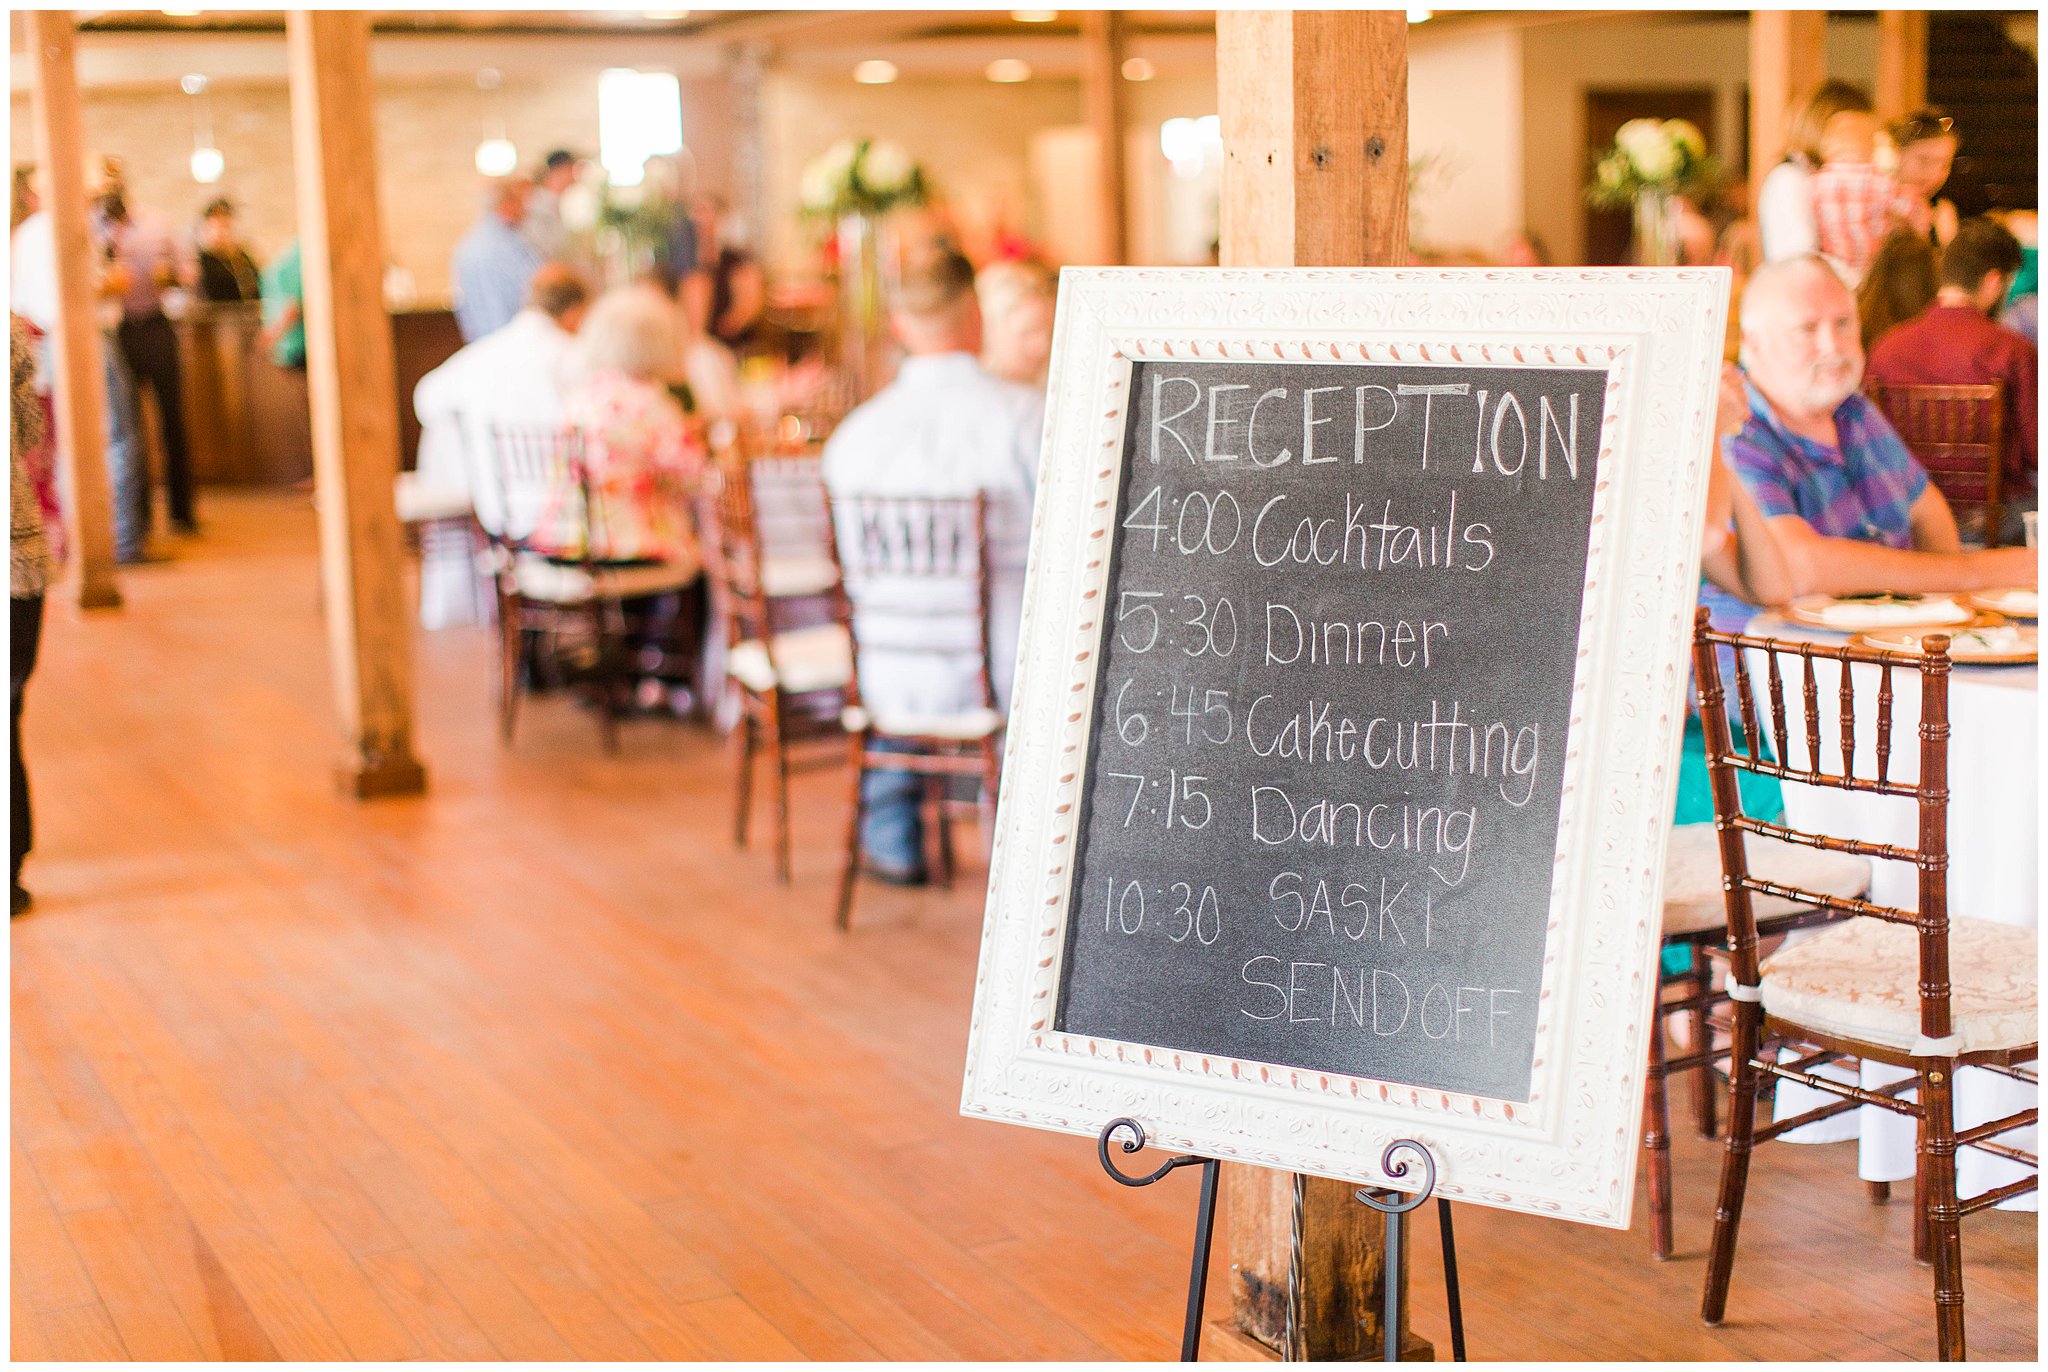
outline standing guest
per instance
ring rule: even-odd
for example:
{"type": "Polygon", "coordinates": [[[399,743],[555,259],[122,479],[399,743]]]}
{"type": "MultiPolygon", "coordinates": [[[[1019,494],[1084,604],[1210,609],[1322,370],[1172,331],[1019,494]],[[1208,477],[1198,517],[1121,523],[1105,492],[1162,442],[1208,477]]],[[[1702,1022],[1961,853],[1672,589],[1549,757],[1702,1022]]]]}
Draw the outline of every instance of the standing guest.
{"type": "Polygon", "coordinates": [[[1887,134],[1896,153],[1895,175],[1905,204],[1906,223],[1938,248],[1952,241],[1959,225],[1954,203],[1938,197],[1950,174],[1959,143],[1951,118],[1938,109],[1928,108],[1910,114],[1890,126],[1887,134]]]}
{"type": "Polygon", "coordinates": [[[24,861],[33,845],[33,825],[20,728],[26,686],[36,664],[43,616],[44,596],[52,571],[41,515],[27,466],[28,454],[42,444],[44,415],[34,389],[35,359],[25,324],[10,314],[11,396],[10,592],[11,770],[11,916],[19,916],[30,907],[31,899],[21,880],[24,861]]]}
{"type": "MultiPolygon", "coordinates": [[[[196,263],[183,253],[160,217],[130,205],[125,191],[117,187],[102,194],[99,207],[99,231],[104,255],[126,280],[120,299],[122,316],[116,332],[117,344],[139,388],[146,387],[154,393],[161,422],[167,502],[171,525],[181,533],[196,534],[192,470],[183,407],[183,388],[176,333],[165,311],[165,294],[190,283],[196,275],[196,263]]],[[[147,530],[151,480],[146,466],[138,464],[137,478],[147,530]]]]}
{"type": "Polygon", "coordinates": [[[1896,181],[1874,163],[1878,128],[1874,115],[1859,111],[1844,111],[1830,120],[1821,140],[1821,166],[1811,177],[1811,194],[1820,253],[1833,261],[1847,284],[1854,288],[1868,268],[1897,214],[1899,191],[1896,181]]]}
{"type": "Polygon", "coordinates": [[[284,251],[262,272],[260,289],[264,325],[258,337],[277,365],[287,369],[304,370],[306,357],[300,239],[294,238],[284,251]]]}
{"type": "Polygon", "coordinates": [[[1761,267],[1744,290],[1740,312],[1750,415],[1722,449],[1756,515],[1754,530],[1743,525],[1736,502],[1748,596],[1704,586],[1700,601],[1714,611],[1716,627],[1741,629],[1757,604],[1784,604],[1801,595],[1974,590],[2036,584],[2032,549],[2016,548],[1963,552],[1950,508],[1874,403],[1857,392],[1864,364],[1853,297],[1826,260],[1811,256],[1761,267]]]}
{"type": "MultiPolygon", "coordinates": [[[[143,456],[134,382],[119,348],[110,333],[99,348],[103,394],[103,434],[113,513],[116,561],[127,566],[163,560],[146,546],[150,517],[147,487],[142,482],[143,456]]],[[[12,310],[30,324],[38,338],[54,332],[58,310],[54,229],[51,215],[40,204],[32,183],[32,168],[17,172],[17,209],[26,211],[11,236],[12,310]]],[[[101,259],[96,291],[109,306],[127,287],[124,274],[101,259]]],[[[54,493],[45,495],[44,508],[55,518],[54,493]]]]}
{"type": "Polygon", "coordinates": [[[576,181],[580,159],[566,149],[556,149],[548,154],[534,180],[534,186],[527,199],[521,230],[544,260],[560,259],[567,242],[567,232],[561,216],[561,194],[576,181]]]}
{"type": "Polygon", "coordinates": [[[1963,221],[1942,256],[1938,291],[1930,308],[1885,336],[1870,355],[1869,377],[1883,386],[2003,384],[2004,481],[2011,517],[2035,505],[2038,457],[2037,408],[2038,357],[2035,345],[1992,321],[2021,265],[2021,245],[2005,227],[1985,217],[1963,221]]]}
{"type": "Polygon", "coordinates": [[[454,313],[463,341],[472,342],[508,323],[520,309],[532,278],[544,257],[521,232],[532,183],[512,176],[486,182],[479,219],[457,246],[453,257],[454,313]]]}
{"type": "MultiPolygon", "coordinates": [[[[847,415],[826,444],[822,471],[833,496],[988,497],[989,612],[992,665],[998,702],[1007,705],[1014,663],[1044,404],[1042,392],[990,375],[977,360],[983,336],[972,265],[956,252],[941,252],[905,275],[892,307],[891,324],[907,356],[892,383],[847,415]]],[[[925,880],[918,777],[880,770],[864,778],[862,843],[870,871],[888,881],[913,885],[925,880]]],[[[862,693],[877,709],[951,714],[982,704],[974,677],[932,672],[929,664],[884,660],[861,676],[862,693]]]]}
{"type": "Polygon", "coordinates": [[[731,212],[723,198],[713,196],[699,202],[699,233],[708,261],[707,272],[711,285],[708,333],[735,353],[743,353],[756,337],[766,308],[766,281],[760,264],[748,249],[746,228],[731,212]]]}
{"type": "Polygon", "coordinates": [[[1844,112],[1871,113],[1871,99],[1857,87],[1832,80],[1821,85],[1789,113],[1789,128],[1785,158],[1766,175],[1758,191],[1756,212],[1764,261],[1773,262],[1820,252],[1812,195],[1812,174],[1820,166],[1822,137],[1835,116],[1844,112]]]}
{"type": "Polygon", "coordinates": [[[1903,224],[1888,234],[1857,290],[1861,343],[1867,355],[1877,340],[1896,326],[1921,313],[1935,298],[1938,287],[1938,254],[1926,237],[1903,224]]]}
{"type": "Polygon", "coordinates": [[[205,207],[197,234],[199,275],[197,286],[199,298],[206,302],[233,303],[259,300],[261,293],[261,278],[256,263],[240,240],[235,221],[233,204],[225,198],[216,198],[205,207]]]}

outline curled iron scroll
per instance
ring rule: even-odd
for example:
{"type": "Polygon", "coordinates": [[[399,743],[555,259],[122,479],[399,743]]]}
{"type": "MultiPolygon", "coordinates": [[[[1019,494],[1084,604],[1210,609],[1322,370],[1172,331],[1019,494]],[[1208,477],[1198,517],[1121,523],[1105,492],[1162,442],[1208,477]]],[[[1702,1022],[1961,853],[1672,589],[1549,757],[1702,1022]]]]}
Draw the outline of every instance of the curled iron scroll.
{"type": "Polygon", "coordinates": [[[1127,1173],[1117,1167],[1111,1156],[1110,1140],[1121,1129],[1131,1135],[1118,1144],[1124,1154],[1133,1154],[1142,1150],[1146,1142],[1145,1130],[1136,1120],[1121,1116],[1107,1124],[1098,1137],[1098,1156],[1104,1170],[1118,1183],[1133,1188],[1147,1186],[1159,1180],[1178,1167],[1201,1163],[1203,1159],[1189,1155],[1176,1156],[1168,1159],[1150,1173],[1142,1175],[1127,1173]]]}
{"type": "Polygon", "coordinates": [[[1382,1169],[1389,1178],[1402,1178],[1408,1175],[1409,1162],[1395,1159],[1398,1151],[1405,1149],[1413,1153],[1420,1159],[1424,1173],[1422,1186],[1412,1194],[1388,1188],[1361,1188],[1354,1193],[1357,1200],[1382,1213],[1401,1214],[1418,1208],[1433,1194],[1436,1183],[1436,1165],[1428,1150],[1416,1140],[1403,1138],[1391,1142],[1382,1154],[1382,1169]]]}

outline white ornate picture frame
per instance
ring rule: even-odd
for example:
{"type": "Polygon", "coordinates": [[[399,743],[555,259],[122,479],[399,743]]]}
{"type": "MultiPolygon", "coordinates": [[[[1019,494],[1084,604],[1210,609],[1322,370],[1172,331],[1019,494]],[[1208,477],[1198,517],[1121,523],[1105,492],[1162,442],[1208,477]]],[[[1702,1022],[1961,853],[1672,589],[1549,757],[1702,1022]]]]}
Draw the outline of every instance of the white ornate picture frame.
{"type": "Polygon", "coordinates": [[[1726,269],[1440,270],[1418,269],[1067,269],[1062,275],[1025,602],[962,1104],[965,1115],[1091,1136],[1128,1115],[1158,1148],[1377,1185],[1401,1185],[1380,1172],[1381,1152],[1398,1137],[1420,1140],[1436,1158],[1439,1195],[1617,1228],[1629,1224],[1661,930],[1662,862],[1676,784],[1701,529],[1730,286],[1726,269]],[[1134,363],[1150,359],[1605,367],[1608,378],[1597,469],[1530,1099],[1514,1102],[1063,1033],[1055,1025],[1088,743],[1134,363]]]}

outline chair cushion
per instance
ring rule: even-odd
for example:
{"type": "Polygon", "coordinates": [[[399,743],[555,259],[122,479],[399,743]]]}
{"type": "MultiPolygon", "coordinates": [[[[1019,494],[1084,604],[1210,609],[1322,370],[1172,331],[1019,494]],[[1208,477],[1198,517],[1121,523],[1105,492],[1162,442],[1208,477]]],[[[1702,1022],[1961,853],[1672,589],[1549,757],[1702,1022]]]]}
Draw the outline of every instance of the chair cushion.
{"type": "MultiPolygon", "coordinates": [[[[1778,950],[1761,968],[1762,1005],[1768,1014],[1825,1034],[1868,1041],[1910,1052],[1920,1032],[1918,933],[1913,927],[1870,918],[1856,918],[1821,929],[1778,950]]],[[[1952,916],[1949,937],[1952,1021],[1964,1053],[2032,1045],[2037,1037],[2037,932],[2033,929],[1952,916]]]]}
{"type": "Polygon", "coordinates": [[[687,588],[700,574],[694,566],[658,563],[649,565],[586,569],[578,566],[558,564],[530,554],[521,554],[515,561],[515,585],[520,595],[533,600],[562,604],[580,603],[599,597],[631,598],[687,588]]]}
{"type": "Polygon", "coordinates": [[[1001,730],[1005,721],[996,710],[984,707],[951,714],[931,714],[903,711],[873,711],[860,707],[849,707],[841,715],[842,726],[851,732],[871,728],[876,732],[888,735],[970,741],[986,738],[1001,730]]]}
{"type": "Polygon", "coordinates": [[[466,518],[473,513],[472,499],[467,489],[459,486],[437,485],[421,481],[415,473],[401,473],[394,484],[394,502],[401,522],[414,523],[434,520],[466,518]]]}
{"type": "Polygon", "coordinates": [[[819,555],[793,555],[770,555],[763,558],[761,568],[762,591],[769,597],[791,597],[822,594],[840,582],[838,568],[831,558],[819,555]]]}
{"type": "MultiPolygon", "coordinates": [[[[1675,825],[1667,845],[1662,932],[1668,937],[1724,927],[1726,919],[1718,838],[1713,823],[1675,825]]],[[[1760,879],[1840,897],[1861,897],[1868,891],[1871,874],[1870,861],[1860,856],[1807,847],[1763,835],[1747,834],[1745,850],[1751,874],[1760,879]]],[[[1752,911],[1759,922],[1810,908],[1781,897],[1752,893],[1752,911]]]]}
{"type": "Polygon", "coordinates": [[[759,640],[745,640],[733,646],[727,658],[727,674],[752,690],[763,693],[776,688],[796,693],[845,687],[851,676],[851,643],[843,625],[827,624],[777,634],[773,641],[773,663],[759,640]]]}

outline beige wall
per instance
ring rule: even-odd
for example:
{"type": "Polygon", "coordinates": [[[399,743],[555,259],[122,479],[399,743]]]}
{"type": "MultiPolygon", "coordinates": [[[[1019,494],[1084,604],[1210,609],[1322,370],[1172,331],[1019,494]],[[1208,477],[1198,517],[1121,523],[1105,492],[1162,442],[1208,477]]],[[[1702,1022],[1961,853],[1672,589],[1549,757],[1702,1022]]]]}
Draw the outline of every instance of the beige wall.
{"type": "Polygon", "coordinates": [[[798,220],[798,184],[804,165],[842,137],[886,139],[901,144],[921,165],[952,211],[970,246],[999,221],[1035,234],[1040,223],[1031,189],[1030,142],[1042,128],[1076,123],[1082,117],[1079,81],[1054,78],[1001,86],[980,78],[905,78],[888,85],[862,86],[844,76],[771,73],[763,84],[762,115],[766,153],[767,257],[794,273],[816,270],[813,230],[798,220]]]}
{"type": "MultiPolygon", "coordinates": [[[[1534,25],[1522,30],[1523,98],[1519,154],[1525,177],[1526,226],[1544,239],[1560,262],[1579,262],[1584,251],[1582,190],[1589,172],[1585,164],[1585,99],[1587,90],[1711,86],[1716,94],[1715,127],[1706,131],[1712,151],[1732,162],[1739,153],[1743,98],[1748,76],[1748,27],[1745,13],[1709,17],[1696,14],[1661,16],[1627,15],[1534,25]]],[[[1828,75],[1869,86],[1875,77],[1875,20],[1836,18],[1828,21],[1828,75]]],[[[1475,141],[1486,135],[1477,125],[1469,131],[1475,141]]]]}
{"type": "Polygon", "coordinates": [[[1411,193],[1411,229],[1416,245],[1435,250],[1466,248],[1495,254],[1507,237],[1519,229],[1524,196],[1521,136],[1524,85],[1521,34],[1513,28],[1411,26],[1409,73],[1410,158],[1424,161],[1411,193]]]}
{"type": "MultiPolygon", "coordinates": [[[[735,133],[723,81],[695,58],[642,41],[550,37],[490,39],[458,49],[439,39],[378,38],[375,44],[379,186],[387,259],[411,272],[423,303],[447,300],[452,249],[478,214],[474,148],[498,118],[528,164],[558,145],[594,156],[598,145],[596,84],[600,69],[617,64],[677,70],[683,78],[684,132],[707,189],[730,191],[735,133]],[[474,69],[489,64],[502,71],[502,87],[492,94],[476,88],[474,69]]],[[[295,232],[289,103],[282,36],[198,43],[158,37],[149,46],[86,34],[80,41],[84,134],[90,151],[123,157],[136,199],[184,226],[217,193],[235,198],[260,261],[286,247],[295,232]],[[178,75],[189,70],[218,72],[212,92],[215,140],[226,160],[226,173],[213,188],[193,183],[187,165],[193,142],[193,101],[177,88],[178,75]]],[[[29,95],[18,84],[12,99],[11,160],[34,158],[29,95]]]]}

